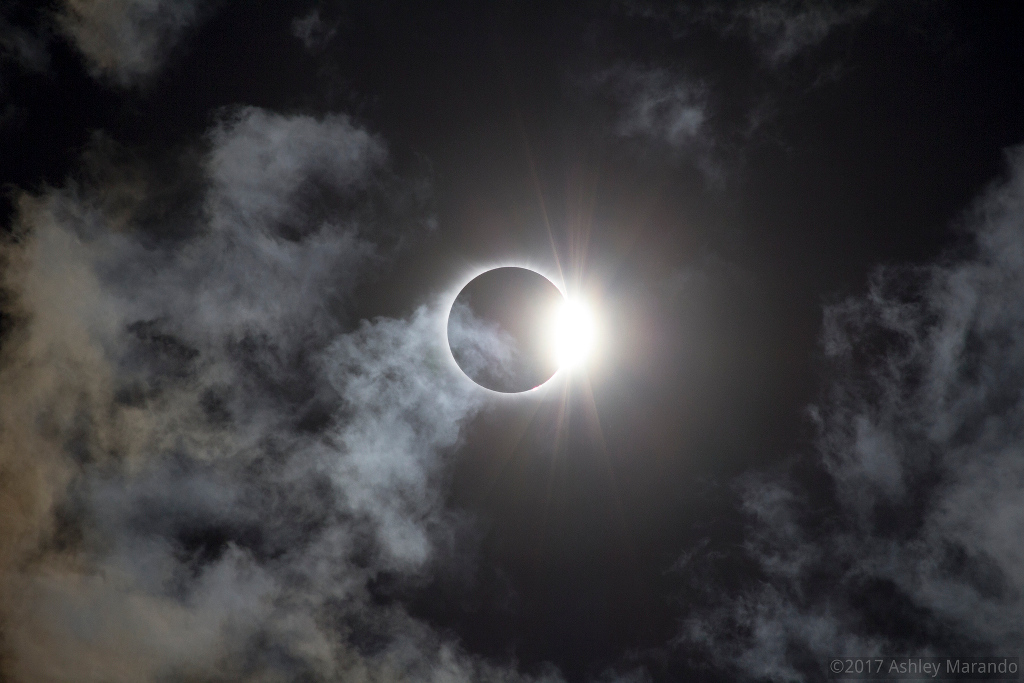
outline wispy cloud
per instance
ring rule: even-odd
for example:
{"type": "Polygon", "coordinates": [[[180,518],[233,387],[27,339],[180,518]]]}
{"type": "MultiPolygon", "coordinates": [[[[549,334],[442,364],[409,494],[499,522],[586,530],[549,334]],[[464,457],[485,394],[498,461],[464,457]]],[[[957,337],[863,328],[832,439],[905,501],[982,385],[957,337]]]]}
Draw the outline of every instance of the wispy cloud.
{"type": "Polygon", "coordinates": [[[816,47],[839,30],[854,26],[868,17],[878,4],[873,0],[839,3],[822,0],[772,0],[761,2],[741,2],[730,0],[711,0],[699,3],[682,3],[667,5],[630,0],[624,3],[627,11],[631,14],[667,24],[680,39],[687,36],[694,27],[706,27],[725,36],[739,36],[749,41],[764,64],[773,67],[783,66],[795,57],[816,47]]]}
{"type": "Polygon", "coordinates": [[[159,69],[186,29],[198,21],[202,7],[198,0],[63,0],[57,15],[58,24],[84,57],[94,75],[121,86],[136,86],[142,84],[159,69]]]}
{"type": "Polygon", "coordinates": [[[699,81],[663,68],[647,67],[636,64],[622,64],[597,73],[591,78],[600,95],[610,100],[613,106],[612,129],[617,136],[629,139],[640,139],[666,148],[694,163],[710,178],[718,178],[718,169],[713,160],[713,137],[708,129],[709,109],[706,86],[699,81]]]}
{"type": "Polygon", "coordinates": [[[842,70],[839,60],[812,66],[809,81],[806,73],[794,80],[785,68],[799,55],[806,54],[833,36],[864,21],[874,11],[875,2],[837,3],[782,0],[752,3],[731,1],[663,4],[629,0],[622,3],[625,13],[646,23],[650,29],[663,31],[680,49],[676,59],[661,56],[648,63],[629,62],[596,72],[589,78],[595,94],[612,103],[612,130],[620,137],[644,142],[648,151],[655,150],[692,163],[712,186],[721,186],[729,174],[742,165],[745,148],[762,141],[780,142],[765,131],[779,114],[780,95],[792,90],[795,83],[809,90],[837,79],[842,70]],[[684,56],[695,35],[717,40],[734,52],[737,41],[750,46],[749,81],[744,82],[691,62],[684,56]],[[733,83],[730,93],[719,87],[723,77],[733,83]]]}
{"type": "Polygon", "coordinates": [[[337,32],[338,22],[326,22],[321,18],[319,8],[315,8],[308,13],[293,20],[291,25],[292,35],[299,39],[308,50],[317,50],[326,46],[333,38],[337,32]]]}
{"type": "MultiPolygon", "coordinates": [[[[799,54],[820,44],[831,34],[838,29],[849,26],[865,18],[874,9],[874,3],[868,2],[835,4],[823,2],[769,2],[750,4],[742,3],[717,18],[725,31],[744,33],[757,48],[763,60],[770,65],[778,66],[790,60],[799,54]]],[[[710,11],[712,18],[717,12],[710,11]]]]}
{"type": "Polygon", "coordinates": [[[456,301],[449,316],[447,336],[453,355],[462,369],[468,376],[484,386],[502,386],[514,382],[516,375],[528,372],[527,363],[514,339],[510,334],[495,323],[490,323],[475,316],[470,306],[461,301],[456,301]]]}
{"type": "Polygon", "coordinates": [[[0,15],[0,62],[11,60],[29,71],[40,72],[46,72],[49,68],[50,60],[46,37],[39,35],[35,32],[9,23],[6,18],[0,15]]]}
{"type": "Polygon", "coordinates": [[[820,430],[815,466],[828,485],[812,491],[789,479],[765,475],[750,479],[742,490],[750,521],[746,554],[761,568],[762,582],[738,595],[716,597],[719,606],[690,614],[680,639],[705,650],[723,667],[745,677],[776,680],[817,679],[826,657],[833,655],[1015,653],[1024,643],[1024,573],[1019,538],[1024,525],[1024,422],[1021,418],[1024,377],[1024,229],[1024,149],[1010,152],[1011,175],[980,200],[968,219],[976,241],[976,254],[930,267],[879,270],[867,294],[826,309],[823,345],[831,366],[826,400],[810,412],[820,430]]]}
{"type": "Polygon", "coordinates": [[[351,322],[346,313],[353,287],[381,262],[394,240],[370,204],[390,197],[380,177],[388,158],[384,142],[342,117],[285,116],[247,107],[225,118],[208,135],[210,150],[195,171],[202,179],[175,220],[191,217],[188,228],[139,221],[157,190],[144,184],[98,179],[20,197],[15,235],[2,245],[5,334],[0,365],[0,613],[3,680],[99,682],[226,680],[525,680],[512,669],[469,655],[395,604],[382,605],[370,595],[374,576],[416,577],[436,566],[455,522],[443,506],[444,457],[461,439],[461,428],[487,397],[453,367],[444,344],[445,309],[430,298],[407,318],[351,322]]]}

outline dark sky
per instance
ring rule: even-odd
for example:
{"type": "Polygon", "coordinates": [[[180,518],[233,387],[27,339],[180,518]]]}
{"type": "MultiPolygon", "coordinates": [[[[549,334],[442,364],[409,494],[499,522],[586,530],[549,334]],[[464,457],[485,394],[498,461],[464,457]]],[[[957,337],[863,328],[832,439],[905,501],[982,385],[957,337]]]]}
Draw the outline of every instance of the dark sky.
{"type": "MultiPolygon", "coordinates": [[[[170,0],[1,1],[0,13],[0,507],[0,681],[631,681],[823,680],[830,656],[1019,656],[1024,647],[1024,151],[1024,24],[1012,3],[874,2],[513,3],[273,2],[170,0]],[[472,276],[497,265],[535,268],[591,302],[603,333],[593,359],[546,391],[503,398],[474,385],[453,363],[444,332],[451,302],[472,276]]],[[[470,324],[463,338],[481,348],[497,339],[470,324]]]]}

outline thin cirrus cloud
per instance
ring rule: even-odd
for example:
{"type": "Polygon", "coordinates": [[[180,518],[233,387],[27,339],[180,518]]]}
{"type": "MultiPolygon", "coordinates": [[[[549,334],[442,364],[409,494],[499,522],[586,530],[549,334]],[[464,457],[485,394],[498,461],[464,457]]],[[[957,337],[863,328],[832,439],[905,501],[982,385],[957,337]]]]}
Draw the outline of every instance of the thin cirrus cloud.
{"type": "Polygon", "coordinates": [[[875,274],[867,294],[826,309],[823,348],[830,365],[825,401],[810,411],[819,431],[813,462],[829,483],[827,498],[780,476],[752,475],[741,490],[749,521],[745,553],[761,570],[759,586],[714,601],[716,606],[693,610],[685,620],[679,643],[707,651],[718,665],[745,679],[791,680],[822,675],[814,668],[829,656],[890,654],[961,655],[965,652],[1017,653],[1024,644],[1024,561],[1019,540],[1024,524],[1024,439],[1020,387],[1024,377],[1024,317],[1018,304],[1024,294],[1024,149],[1009,151],[1010,177],[983,196],[967,217],[976,245],[972,257],[915,269],[884,269],[875,274]]]}
{"type": "MultiPolygon", "coordinates": [[[[391,240],[377,210],[361,210],[368,201],[390,201],[397,190],[381,180],[388,158],[384,142],[342,117],[287,116],[244,107],[212,128],[187,230],[154,231],[141,220],[153,188],[117,181],[124,173],[20,197],[15,235],[2,245],[5,333],[0,384],[0,610],[3,679],[8,681],[375,680],[528,680],[513,669],[468,654],[396,605],[383,606],[370,597],[369,582],[384,572],[399,579],[429,572],[461,521],[442,509],[444,457],[461,440],[461,427],[487,400],[447,362],[440,302],[427,302],[407,317],[349,323],[345,311],[354,285],[388,256],[391,240]],[[115,193],[120,213],[112,217],[107,193],[115,193]]],[[[539,679],[559,680],[552,670],[539,679]]]]}

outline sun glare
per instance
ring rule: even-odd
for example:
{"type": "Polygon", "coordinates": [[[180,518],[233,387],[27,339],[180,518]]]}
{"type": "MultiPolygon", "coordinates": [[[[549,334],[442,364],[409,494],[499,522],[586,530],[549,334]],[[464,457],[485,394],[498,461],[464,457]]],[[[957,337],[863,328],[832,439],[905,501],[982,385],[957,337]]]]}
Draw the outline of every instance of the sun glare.
{"type": "Polygon", "coordinates": [[[553,349],[559,368],[565,369],[579,366],[585,362],[593,349],[596,334],[594,319],[588,307],[580,301],[569,299],[562,303],[555,312],[551,326],[551,339],[553,349]]]}

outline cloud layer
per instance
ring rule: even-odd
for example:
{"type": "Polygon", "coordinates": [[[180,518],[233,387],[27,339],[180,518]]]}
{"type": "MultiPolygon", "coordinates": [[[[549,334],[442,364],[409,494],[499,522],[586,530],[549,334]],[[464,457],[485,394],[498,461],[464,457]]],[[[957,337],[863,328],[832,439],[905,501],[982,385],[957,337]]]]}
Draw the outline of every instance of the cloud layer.
{"type": "Polygon", "coordinates": [[[471,657],[393,604],[373,597],[369,583],[384,572],[400,581],[431,570],[460,522],[443,510],[444,455],[459,442],[461,425],[482,406],[483,395],[452,366],[443,343],[445,310],[429,301],[406,319],[378,319],[353,326],[346,313],[353,288],[397,240],[372,204],[393,189],[380,179],[388,157],[382,141],[342,117],[285,116],[247,107],[222,120],[208,135],[209,151],[196,171],[204,179],[180,211],[161,214],[148,209],[154,191],[113,176],[21,197],[15,235],[2,246],[4,334],[0,370],[0,672],[9,681],[86,681],[521,680],[515,672],[471,657]]]}
{"type": "Polygon", "coordinates": [[[761,570],[761,582],[707,610],[695,610],[686,621],[680,641],[705,650],[722,668],[752,679],[789,680],[818,679],[827,656],[1013,654],[1024,644],[1024,573],[1019,540],[1024,529],[1024,402],[1024,317],[1019,306],[1024,290],[1024,150],[1010,151],[1010,177],[980,200],[967,219],[976,243],[974,255],[926,268],[883,269],[876,274],[867,295],[826,309],[823,345],[831,367],[826,400],[810,412],[819,429],[817,459],[797,466],[823,482],[817,491],[796,484],[796,479],[765,474],[750,478],[741,491],[750,522],[745,553],[761,570]]]}

